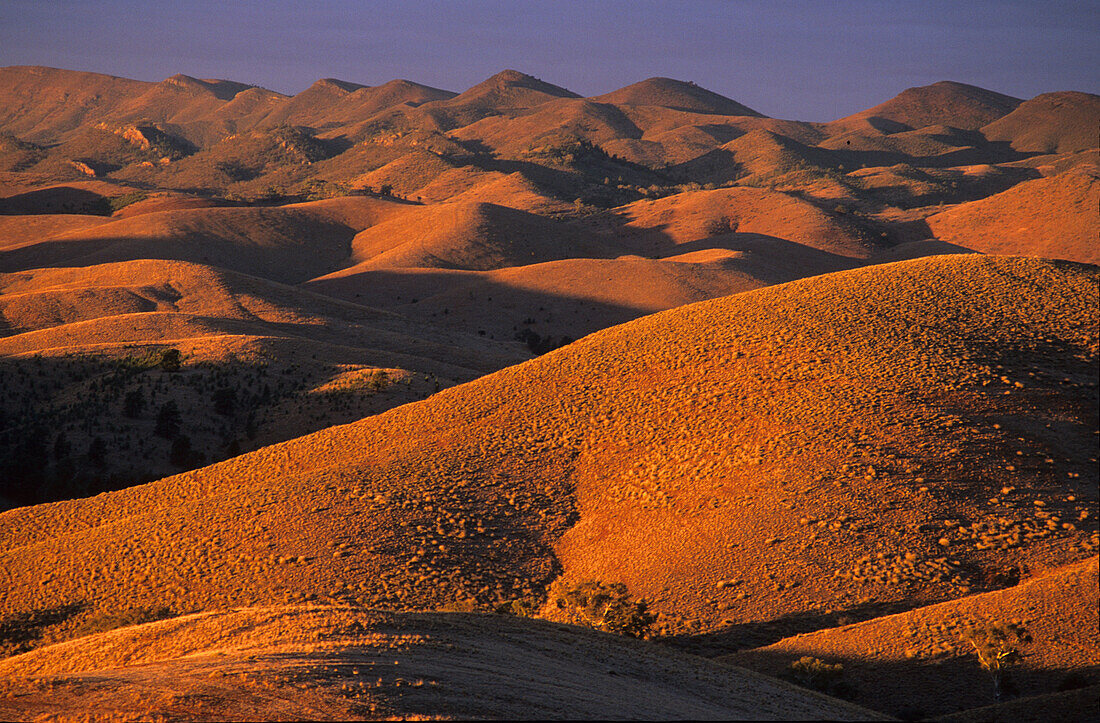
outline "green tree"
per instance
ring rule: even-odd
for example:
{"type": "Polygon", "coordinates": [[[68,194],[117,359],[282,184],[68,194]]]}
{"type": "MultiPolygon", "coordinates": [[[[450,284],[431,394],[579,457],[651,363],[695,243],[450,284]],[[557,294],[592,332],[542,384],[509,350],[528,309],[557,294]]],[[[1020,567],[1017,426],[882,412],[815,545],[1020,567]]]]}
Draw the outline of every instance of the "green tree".
{"type": "Polygon", "coordinates": [[[800,686],[827,693],[836,693],[840,687],[843,670],[842,664],[829,664],[815,657],[805,656],[789,665],[785,677],[800,686]]]}
{"type": "Polygon", "coordinates": [[[195,455],[190,438],[186,435],[180,434],[173,439],[169,455],[169,459],[170,463],[178,467],[184,468],[192,466],[195,455]]]}

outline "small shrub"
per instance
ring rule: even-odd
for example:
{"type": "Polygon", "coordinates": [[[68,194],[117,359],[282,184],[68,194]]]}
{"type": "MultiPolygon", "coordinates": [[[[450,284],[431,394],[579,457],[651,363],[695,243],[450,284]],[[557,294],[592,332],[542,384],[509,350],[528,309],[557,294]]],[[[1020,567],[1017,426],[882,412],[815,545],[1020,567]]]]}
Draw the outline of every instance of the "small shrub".
{"type": "Polygon", "coordinates": [[[550,597],[556,607],[564,613],[570,622],[587,626],[607,632],[638,638],[646,638],[657,617],[648,611],[648,602],[643,599],[635,600],[630,596],[625,585],[621,583],[605,584],[599,581],[585,581],[570,587],[558,581],[551,588],[550,597]]]}
{"type": "Polygon", "coordinates": [[[829,664],[818,658],[807,656],[791,663],[788,667],[786,677],[798,685],[822,692],[829,693],[837,691],[841,685],[841,681],[843,674],[843,666],[839,664],[829,664]]]}
{"type": "Polygon", "coordinates": [[[452,602],[444,605],[438,611],[443,612],[472,613],[478,612],[478,604],[476,600],[472,599],[457,599],[452,602]]]}
{"type": "Polygon", "coordinates": [[[708,236],[717,236],[732,232],[733,227],[731,221],[727,216],[721,216],[709,220],[706,225],[705,231],[708,236]]]}
{"type": "Polygon", "coordinates": [[[518,341],[523,342],[533,354],[540,355],[544,354],[566,345],[571,344],[574,340],[568,336],[564,336],[557,338],[550,336],[543,337],[531,329],[525,328],[515,334],[514,338],[518,341]]]}
{"type": "Polygon", "coordinates": [[[369,377],[368,386],[369,389],[376,392],[384,389],[388,382],[388,376],[384,370],[374,370],[369,377]]]}
{"type": "Polygon", "coordinates": [[[537,601],[529,599],[518,598],[516,599],[503,601],[494,608],[494,612],[501,615],[507,615],[519,617],[534,617],[537,613],[539,609],[539,605],[537,601]]]}

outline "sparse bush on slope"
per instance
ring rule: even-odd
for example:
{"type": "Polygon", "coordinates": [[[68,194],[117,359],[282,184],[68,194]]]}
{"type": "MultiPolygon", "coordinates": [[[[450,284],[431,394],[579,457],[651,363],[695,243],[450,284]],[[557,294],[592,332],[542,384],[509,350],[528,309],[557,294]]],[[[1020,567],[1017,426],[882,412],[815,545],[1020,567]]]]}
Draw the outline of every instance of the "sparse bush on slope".
{"type": "Polygon", "coordinates": [[[625,585],[621,583],[604,584],[600,581],[585,581],[570,586],[558,580],[550,587],[550,601],[571,623],[583,625],[607,632],[638,638],[647,638],[652,625],[656,620],[656,615],[649,612],[647,600],[642,599],[636,600],[631,597],[625,585]]]}
{"type": "Polygon", "coordinates": [[[840,663],[830,664],[818,658],[808,656],[804,656],[788,666],[786,677],[798,685],[815,690],[827,693],[838,693],[844,688],[841,681],[843,674],[843,667],[840,663]]]}

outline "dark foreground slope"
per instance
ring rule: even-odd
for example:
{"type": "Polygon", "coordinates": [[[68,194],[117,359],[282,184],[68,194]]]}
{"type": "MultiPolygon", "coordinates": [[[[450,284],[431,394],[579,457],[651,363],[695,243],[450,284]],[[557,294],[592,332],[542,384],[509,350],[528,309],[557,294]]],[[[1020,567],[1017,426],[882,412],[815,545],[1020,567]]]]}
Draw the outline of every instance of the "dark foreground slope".
{"type": "Polygon", "coordinates": [[[878,716],[855,706],[759,675],[637,641],[539,621],[470,614],[393,614],[355,608],[277,607],[195,615],[97,635],[33,652],[0,662],[0,716],[19,719],[48,714],[55,720],[118,716],[183,720],[240,719],[544,719],[875,720],[878,716]]]}

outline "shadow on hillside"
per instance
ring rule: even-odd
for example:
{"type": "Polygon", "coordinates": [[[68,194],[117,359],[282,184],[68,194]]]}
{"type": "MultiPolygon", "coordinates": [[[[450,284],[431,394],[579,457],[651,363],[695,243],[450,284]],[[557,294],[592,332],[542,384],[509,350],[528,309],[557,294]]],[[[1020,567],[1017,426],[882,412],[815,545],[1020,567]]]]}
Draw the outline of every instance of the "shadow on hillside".
{"type": "Polygon", "coordinates": [[[481,336],[496,341],[513,341],[526,329],[541,334],[565,335],[575,339],[601,329],[623,323],[656,311],[610,302],[593,300],[567,290],[553,294],[518,287],[495,280],[483,274],[451,274],[412,270],[406,272],[395,271],[369,271],[350,277],[309,282],[305,287],[311,291],[366,306],[394,311],[411,318],[443,326],[450,330],[481,336]]]}
{"type": "MultiPolygon", "coordinates": [[[[354,275],[309,281],[303,287],[314,292],[371,307],[395,311],[408,317],[500,341],[511,341],[528,329],[543,335],[568,336],[574,339],[666,309],[662,300],[671,286],[652,289],[636,288],[636,294],[626,296],[611,294],[601,300],[595,292],[602,281],[620,283],[625,279],[600,274],[631,274],[634,267],[626,259],[616,268],[614,259],[588,259],[594,264],[590,272],[581,274],[567,264],[585,258],[532,264],[530,274],[524,274],[521,287],[489,272],[437,269],[368,270],[354,275]],[[562,282],[554,293],[527,287],[557,273],[562,274],[562,282]]],[[[716,280],[722,273],[729,274],[726,288],[715,282],[718,293],[702,296],[699,300],[719,297],[810,276],[852,269],[866,262],[830,253],[779,238],[755,234],[730,233],[685,244],[674,244],[660,228],[620,245],[623,254],[658,261],[663,257],[712,250],[735,252],[737,256],[717,259],[706,264],[716,280]]],[[[683,293],[699,288],[697,272],[684,263],[683,293]]],[[[662,271],[655,271],[656,283],[663,284],[662,271]]]]}
{"type": "Polygon", "coordinates": [[[41,637],[47,628],[61,624],[87,609],[87,603],[73,603],[12,614],[0,619],[0,656],[12,655],[33,647],[32,643],[41,637]]]}
{"type": "Polygon", "coordinates": [[[852,624],[888,615],[900,613],[928,604],[924,602],[900,601],[891,603],[868,603],[854,606],[844,610],[831,612],[811,611],[789,615],[774,620],[735,624],[716,632],[694,635],[676,635],[661,639],[662,643],[691,654],[712,658],[772,644],[790,636],[852,624]]]}
{"type": "Polygon", "coordinates": [[[25,192],[4,198],[0,198],[0,214],[7,215],[79,214],[98,215],[110,215],[110,207],[106,197],[88,190],[66,186],[61,186],[25,192]]]}
{"type": "MultiPolygon", "coordinates": [[[[827,663],[843,665],[843,670],[837,686],[829,692],[859,705],[906,720],[919,720],[997,704],[992,679],[979,665],[976,656],[969,654],[892,661],[874,660],[868,658],[819,655],[802,651],[783,653],[770,650],[756,650],[731,656],[720,661],[775,677],[786,678],[790,664],[804,656],[819,657],[827,663]]],[[[1094,665],[1082,668],[1042,667],[1026,667],[1027,646],[1022,650],[1026,660],[1020,667],[1009,669],[1004,678],[1001,702],[1083,688],[1100,682],[1100,668],[1094,665]]],[[[867,645],[877,645],[876,641],[868,640],[867,645]]],[[[994,717],[980,720],[1001,720],[994,717]]]]}
{"type": "MultiPolygon", "coordinates": [[[[825,149],[841,164],[847,169],[888,166],[903,164],[920,168],[933,168],[938,169],[970,165],[1008,163],[1022,160],[1042,154],[1031,152],[1023,152],[1013,149],[1008,141],[987,141],[979,134],[975,133],[971,140],[972,145],[959,147],[941,154],[926,156],[911,156],[898,151],[876,150],[825,149]]],[[[884,140],[890,140],[887,135],[884,140]]]]}
{"type": "MultiPolygon", "coordinates": [[[[0,252],[0,272],[4,273],[56,266],[83,267],[116,262],[154,259],[183,261],[217,267],[282,283],[296,283],[339,269],[351,253],[351,242],[357,232],[354,227],[310,217],[291,208],[287,214],[258,219],[220,216],[211,222],[209,231],[184,227],[156,235],[106,235],[98,227],[82,237],[83,230],[74,231],[72,238],[48,239],[0,252]],[[280,224],[271,238],[265,238],[253,229],[265,230],[280,224]]],[[[105,226],[113,229],[115,223],[127,223],[131,219],[124,219],[105,226]]],[[[219,212],[238,213],[227,209],[218,209],[219,212]]]]}

